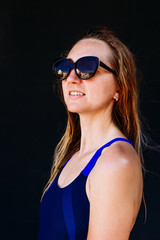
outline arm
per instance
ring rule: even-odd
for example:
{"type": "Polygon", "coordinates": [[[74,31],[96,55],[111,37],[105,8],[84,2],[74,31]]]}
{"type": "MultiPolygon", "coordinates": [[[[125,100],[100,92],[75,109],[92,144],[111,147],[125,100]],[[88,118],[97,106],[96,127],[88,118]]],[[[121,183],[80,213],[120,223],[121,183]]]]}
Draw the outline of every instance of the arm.
{"type": "Polygon", "coordinates": [[[126,151],[126,143],[118,143],[102,154],[97,163],[91,174],[89,181],[90,187],[89,193],[90,209],[90,214],[88,235],[87,240],[128,240],[130,233],[136,219],[142,198],[143,184],[140,162],[135,150],[130,148],[130,145],[126,151]]]}

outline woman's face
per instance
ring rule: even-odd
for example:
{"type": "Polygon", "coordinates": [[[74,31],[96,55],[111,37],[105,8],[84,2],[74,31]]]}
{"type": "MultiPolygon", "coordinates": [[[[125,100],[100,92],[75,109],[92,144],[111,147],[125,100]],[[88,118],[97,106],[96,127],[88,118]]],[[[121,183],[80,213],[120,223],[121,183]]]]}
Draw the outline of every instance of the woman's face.
{"type": "MultiPolygon", "coordinates": [[[[99,65],[96,74],[90,79],[86,80],[82,80],[77,77],[75,73],[74,69],[72,69],[69,75],[66,79],[62,81],[62,87],[64,98],[68,111],[77,113],[82,114],[87,113],[97,113],[100,111],[106,111],[109,107],[113,108],[113,105],[115,101],[114,97],[118,97],[118,89],[114,75],[110,72],[100,66],[99,65]]],[[[78,59],[85,56],[97,56],[99,59],[110,67],[112,67],[109,60],[112,55],[111,51],[108,45],[104,42],[99,40],[93,39],[84,39],[75,44],[69,53],[67,58],[72,59],[74,63],[78,59]]]]}

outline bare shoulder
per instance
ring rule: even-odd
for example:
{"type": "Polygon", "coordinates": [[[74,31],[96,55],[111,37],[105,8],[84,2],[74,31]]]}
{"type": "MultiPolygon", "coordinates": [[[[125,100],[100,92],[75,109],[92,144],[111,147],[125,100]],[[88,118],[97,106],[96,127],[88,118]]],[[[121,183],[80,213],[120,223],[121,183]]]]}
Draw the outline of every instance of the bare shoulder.
{"type": "Polygon", "coordinates": [[[90,187],[93,189],[92,194],[96,193],[97,190],[103,192],[107,191],[111,191],[110,186],[112,186],[112,192],[114,188],[114,190],[118,192],[121,188],[121,193],[126,192],[128,195],[129,191],[131,194],[131,198],[135,198],[134,200],[140,199],[142,194],[143,184],[141,165],[139,157],[132,145],[126,142],[119,141],[113,144],[108,147],[103,151],[94,168],[90,176],[90,187]]]}
{"type": "Polygon", "coordinates": [[[128,143],[124,142],[116,142],[109,147],[104,150],[90,174],[88,182],[89,184],[89,188],[88,195],[90,203],[90,216],[88,238],[86,239],[117,239],[118,235],[120,237],[118,239],[128,239],[131,230],[135,222],[138,213],[142,198],[143,186],[143,181],[140,160],[136,152],[132,146],[128,143]]]}
{"type": "Polygon", "coordinates": [[[141,175],[141,165],[139,157],[132,145],[126,142],[119,141],[114,143],[108,147],[104,149],[99,159],[98,160],[94,170],[93,169],[93,174],[101,175],[101,174],[105,173],[105,176],[107,172],[107,174],[112,175],[112,173],[122,174],[127,176],[128,175],[134,175],[136,173],[141,175]]]}

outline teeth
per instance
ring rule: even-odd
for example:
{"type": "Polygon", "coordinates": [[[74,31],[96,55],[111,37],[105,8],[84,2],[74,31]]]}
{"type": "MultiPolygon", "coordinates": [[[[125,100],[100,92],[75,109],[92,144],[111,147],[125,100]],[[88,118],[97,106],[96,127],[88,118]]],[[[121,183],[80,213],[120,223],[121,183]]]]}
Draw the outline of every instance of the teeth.
{"type": "Polygon", "coordinates": [[[75,96],[79,95],[82,96],[83,94],[79,92],[71,92],[70,95],[74,95],[75,96]]]}

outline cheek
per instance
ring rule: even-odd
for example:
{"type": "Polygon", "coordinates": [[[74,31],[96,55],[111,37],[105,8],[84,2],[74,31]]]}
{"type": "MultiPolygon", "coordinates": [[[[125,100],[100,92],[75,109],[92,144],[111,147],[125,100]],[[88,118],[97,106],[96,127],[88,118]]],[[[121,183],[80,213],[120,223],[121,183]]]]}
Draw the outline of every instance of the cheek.
{"type": "Polygon", "coordinates": [[[65,99],[66,91],[66,85],[64,81],[62,81],[62,94],[65,99]]]}
{"type": "Polygon", "coordinates": [[[62,91],[64,94],[64,90],[65,86],[63,85],[65,85],[63,80],[62,83],[62,91]]]}
{"type": "Polygon", "coordinates": [[[90,94],[92,94],[95,98],[100,99],[112,98],[114,95],[116,91],[116,83],[115,85],[114,81],[105,81],[101,80],[103,81],[99,82],[99,84],[95,84],[95,86],[91,89],[90,94]]]}

